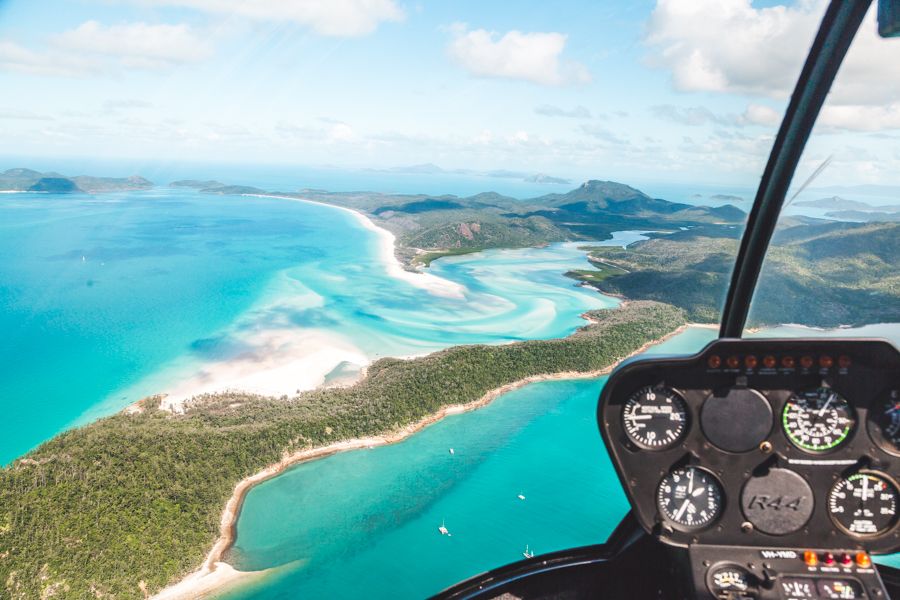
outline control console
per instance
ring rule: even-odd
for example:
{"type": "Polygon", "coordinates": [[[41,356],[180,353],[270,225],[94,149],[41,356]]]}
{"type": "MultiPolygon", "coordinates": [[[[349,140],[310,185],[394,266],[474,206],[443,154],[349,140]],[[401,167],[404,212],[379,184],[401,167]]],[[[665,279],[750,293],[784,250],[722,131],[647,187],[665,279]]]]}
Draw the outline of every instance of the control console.
{"type": "Polygon", "coordinates": [[[699,598],[877,598],[886,596],[870,555],[900,551],[900,353],[884,340],[770,339],[721,339],[691,357],[635,359],[620,366],[605,385],[598,409],[600,431],[640,526],[682,556],[686,576],[699,598]]]}

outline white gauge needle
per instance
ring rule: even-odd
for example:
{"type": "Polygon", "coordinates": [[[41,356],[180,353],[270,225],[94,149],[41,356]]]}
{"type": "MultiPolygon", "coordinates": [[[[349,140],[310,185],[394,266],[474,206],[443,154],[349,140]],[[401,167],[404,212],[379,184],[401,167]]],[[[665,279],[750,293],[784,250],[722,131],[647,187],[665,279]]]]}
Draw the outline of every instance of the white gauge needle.
{"type": "Polygon", "coordinates": [[[829,406],[836,396],[836,394],[832,393],[832,394],[828,399],[824,406],[822,408],[818,413],[818,417],[822,417],[829,406]]]}
{"type": "Polygon", "coordinates": [[[630,420],[635,421],[652,419],[654,415],[634,415],[629,417],[630,420]]]}
{"type": "Polygon", "coordinates": [[[688,472],[689,485],[688,490],[688,495],[692,495],[693,493],[694,473],[693,469],[688,472]]]}
{"type": "Polygon", "coordinates": [[[676,513],[675,512],[674,519],[675,521],[679,521],[686,510],[691,503],[689,499],[686,499],[682,505],[676,513]]]}
{"type": "Polygon", "coordinates": [[[864,502],[868,500],[868,482],[869,478],[864,476],[862,479],[863,480],[862,491],[862,501],[864,502]]]}

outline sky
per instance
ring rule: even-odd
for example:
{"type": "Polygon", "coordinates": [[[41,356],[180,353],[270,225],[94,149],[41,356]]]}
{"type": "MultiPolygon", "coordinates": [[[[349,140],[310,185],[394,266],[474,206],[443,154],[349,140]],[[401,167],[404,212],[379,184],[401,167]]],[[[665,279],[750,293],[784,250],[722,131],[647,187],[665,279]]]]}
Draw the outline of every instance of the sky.
{"type": "MultiPolygon", "coordinates": [[[[432,163],[447,169],[512,170],[571,178],[746,185],[757,182],[794,83],[825,8],[823,0],[801,0],[788,4],[742,0],[560,0],[555,2],[347,0],[0,0],[0,156],[7,162],[32,158],[77,157],[374,168],[432,163]]],[[[900,184],[900,40],[879,39],[871,13],[850,50],[797,174],[802,178],[831,156],[832,160],[817,185],[900,184]]]]}

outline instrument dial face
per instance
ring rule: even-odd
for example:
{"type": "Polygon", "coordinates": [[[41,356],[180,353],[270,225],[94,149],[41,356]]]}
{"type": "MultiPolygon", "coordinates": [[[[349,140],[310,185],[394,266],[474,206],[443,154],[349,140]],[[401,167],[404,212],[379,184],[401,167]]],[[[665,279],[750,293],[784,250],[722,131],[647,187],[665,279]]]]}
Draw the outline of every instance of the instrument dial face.
{"type": "Polygon", "coordinates": [[[867,472],[858,472],[837,482],[832,488],[828,497],[828,512],[837,525],[851,534],[858,536],[876,536],[891,530],[897,523],[897,512],[900,495],[894,483],[887,477],[879,473],[867,472]]]}
{"type": "Polygon", "coordinates": [[[683,398],[676,392],[668,388],[648,386],[637,391],[625,402],[622,415],[624,429],[629,439],[639,447],[648,450],[662,450],[672,447],[682,439],[687,429],[687,407],[683,398]]]}
{"type": "Polygon", "coordinates": [[[719,598],[727,598],[734,597],[735,593],[745,593],[751,588],[751,575],[744,569],[735,565],[725,565],[715,568],[708,580],[708,584],[713,595],[719,598]]]}
{"type": "Polygon", "coordinates": [[[790,441],[796,446],[808,452],[825,452],[836,448],[847,440],[855,422],[850,404],[832,389],[824,387],[793,394],[785,405],[782,417],[784,431],[790,441]]]}
{"type": "Polygon", "coordinates": [[[703,528],[712,523],[721,513],[723,506],[723,495],[721,485],[711,473],[696,467],[687,467],[674,470],[665,476],[660,483],[657,492],[657,504],[660,512],[666,520],[686,530],[695,530],[703,528]]]}
{"type": "Polygon", "coordinates": [[[900,389],[893,389],[888,394],[886,399],[870,411],[871,418],[870,425],[870,431],[877,431],[879,435],[872,435],[880,439],[880,444],[887,451],[894,454],[900,453],[900,389]]]}

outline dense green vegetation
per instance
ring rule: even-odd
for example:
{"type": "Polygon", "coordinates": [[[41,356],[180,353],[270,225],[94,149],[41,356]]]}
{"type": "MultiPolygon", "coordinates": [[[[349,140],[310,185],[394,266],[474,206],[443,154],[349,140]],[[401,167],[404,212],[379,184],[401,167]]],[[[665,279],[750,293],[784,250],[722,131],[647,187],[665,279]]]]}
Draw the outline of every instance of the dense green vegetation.
{"type": "Polygon", "coordinates": [[[158,410],[159,400],[144,400],[144,413],[115,415],[55,437],[0,472],[0,597],[14,599],[51,598],[141,598],[197,568],[217,537],[221,512],[236,483],[290,452],[346,439],[392,431],[421,419],[444,405],[474,401],[493,388],[536,374],[569,371],[589,371],[609,366],[649,341],[659,338],[686,322],[683,310],[657,303],[635,302],[622,308],[589,313],[594,322],[565,339],[522,342],[497,346],[460,346],[413,360],[382,359],[372,365],[367,378],[353,387],[315,390],[289,399],[233,394],[212,395],[196,399],[182,416],[158,410]]]}
{"type": "Polygon", "coordinates": [[[510,248],[536,246],[559,241],[608,239],[613,231],[633,229],[676,230],[680,227],[704,227],[721,230],[742,222],[746,214],[733,206],[699,207],[652,198],[637,190],[621,183],[591,180],[565,194],[552,194],[521,200],[494,193],[483,193],[463,198],[455,196],[392,195],[367,192],[333,193],[316,190],[274,194],[305,198],[355,209],[367,214],[375,223],[392,231],[398,239],[397,255],[405,264],[412,266],[426,264],[442,255],[466,253],[491,248],[510,248]]]}
{"type": "Polygon", "coordinates": [[[86,176],[85,175],[70,177],[54,172],[44,173],[24,168],[16,168],[0,172],[0,191],[30,191],[56,193],[65,193],[80,192],[97,193],[119,191],[146,190],[153,187],[153,183],[140,176],[133,176],[121,178],[86,176]]]}
{"type": "MultiPolygon", "coordinates": [[[[794,224],[779,231],[774,238],[765,263],[753,304],[750,321],[753,325],[792,323],[826,327],[900,321],[900,223],[841,223],[817,221],[794,224]]],[[[600,261],[625,269],[627,273],[609,275],[605,270],[579,274],[576,278],[592,283],[603,291],[633,298],[659,300],[684,308],[692,320],[718,322],[738,246],[736,238],[710,237],[707,232],[685,231],[632,244],[628,248],[594,247],[589,251],[595,265],[600,261]]]]}

